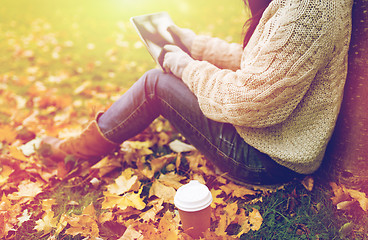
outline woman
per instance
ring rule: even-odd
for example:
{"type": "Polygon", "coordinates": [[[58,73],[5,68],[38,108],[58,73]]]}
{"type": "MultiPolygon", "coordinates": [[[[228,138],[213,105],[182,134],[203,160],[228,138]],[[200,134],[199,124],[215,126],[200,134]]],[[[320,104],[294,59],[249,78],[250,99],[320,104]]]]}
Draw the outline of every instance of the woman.
{"type": "Polygon", "coordinates": [[[148,71],[116,102],[104,113],[98,115],[82,133],[79,137],[63,140],[48,137],[43,142],[51,145],[53,150],[52,160],[61,161],[68,153],[82,160],[94,161],[112,150],[118,145],[139,133],[161,114],[192,144],[211,160],[220,171],[226,172],[228,177],[238,182],[256,184],[278,184],[289,180],[298,175],[310,174],[317,170],[322,161],[326,146],[332,134],[339,110],[347,71],[347,56],[351,30],[351,14],[352,0],[272,0],[249,0],[249,5],[253,18],[245,35],[243,46],[235,43],[230,44],[217,38],[198,36],[189,30],[174,27],[169,30],[190,50],[190,55],[173,45],[166,46],[163,65],[167,73],[157,70],[148,71]]]}

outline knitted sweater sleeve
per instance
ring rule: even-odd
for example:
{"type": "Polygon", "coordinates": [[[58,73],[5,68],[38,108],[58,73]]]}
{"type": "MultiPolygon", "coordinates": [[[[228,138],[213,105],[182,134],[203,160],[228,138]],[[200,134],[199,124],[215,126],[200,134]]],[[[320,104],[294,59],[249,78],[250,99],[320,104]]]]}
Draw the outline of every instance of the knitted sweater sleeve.
{"type": "MultiPolygon", "coordinates": [[[[334,46],[334,10],[332,5],[327,1],[291,0],[286,7],[285,1],[272,1],[280,4],[271,4],[266,10],[259,24],[250,41],[242,54],[241,68],[235,71],[230,69],[222,69],[206,61],[193,61],[184,69],[183,80],[197,97],[201,108],[204,114],[215,121],[226,122],[236,125],[258,128],[271,126],[283,122],[293,111],[302,100],[309,88],[318,71],[325,66],[334,46]]],[[[216,46],[201,48],[216,51],[216,46]]]]}
{"type": "Polygon", "coordinates": [[[229,43],[223,40],[218,38],[214,38],[207,36],[202,36],[200,35],[195,38],[191,47],[191,53],[193,58],[199,60],[204,60],[209,62],[215,65],[219,68],[224,69],[238,70],[240,68],[240,64],[243,51],[242,45],[235,43],[229,43]]]}

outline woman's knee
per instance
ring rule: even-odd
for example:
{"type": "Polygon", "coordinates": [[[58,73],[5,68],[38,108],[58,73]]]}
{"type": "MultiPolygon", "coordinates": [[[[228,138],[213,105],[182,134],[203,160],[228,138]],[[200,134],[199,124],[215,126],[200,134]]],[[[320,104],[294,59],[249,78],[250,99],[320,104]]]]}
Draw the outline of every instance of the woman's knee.
{"type": "Polygon", "coordinates": [[[159,92],[165,91],[171,88],[171,84],[176,86],[179,81],[182,85],[182,81],[171,74],[165,73],[162,71],[158,69],[151,69],[144,74],[140,80],[143,80],[143,82],[146,93],[152,93],[156,95],[159,92]]]}

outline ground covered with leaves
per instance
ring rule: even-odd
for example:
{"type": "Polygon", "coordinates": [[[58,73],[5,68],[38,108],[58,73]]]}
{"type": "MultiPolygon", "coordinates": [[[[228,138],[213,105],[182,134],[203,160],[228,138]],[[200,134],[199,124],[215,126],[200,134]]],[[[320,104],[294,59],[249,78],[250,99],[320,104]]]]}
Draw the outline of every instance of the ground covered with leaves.
{"type": "Polygon", "coordinates": [[[241,1],[230,5],[220,0],[212,1],[213,7],[209,8],[204,1],[132,1],[118,0],[104,1],[90,0],[70,1],[20,0],[16,1],[4,0],[0,8],[0,226],[0,239],[191,239],[182,229],[178,212],[173,203],[173,198],[177,189],[194,178],[207,185],[213,195],[211,227],[205,234],[205,239],[368,239],[367,218],[368,199],[365,194],[336,184],[333,177],[320,173],[274,188],[240,186],[215,173],[210,163],[162,118],[157,119],[148,129],[125,143],[92,167],[77,163],[70,156],[64,162],[50,166],[45,164],[45,157],[49,152],[49,148],[39,148],[40,138],[47,135],[65,138],[77,135],[99,110],[104,110],[132,85],[138,77],[155,65],[129,23],[129,16],[164,10],[169,12],[180,26],[193,28],[196,32],[219,36],[231,41],[241,41],[241,28],[246,18],[241,1]]]}

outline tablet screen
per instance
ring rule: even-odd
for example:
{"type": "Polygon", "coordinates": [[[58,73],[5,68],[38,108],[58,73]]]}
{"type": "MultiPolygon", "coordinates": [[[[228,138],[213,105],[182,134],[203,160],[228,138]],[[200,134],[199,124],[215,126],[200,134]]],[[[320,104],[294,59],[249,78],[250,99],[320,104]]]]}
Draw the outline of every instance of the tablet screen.
{"type": "Polygon", "coordinates": [[[173,44],[174,41],[171,35],[167,30],[168,26],[172,25],[174,24],[168,13],[164,12],[155,13],[133,17],[132,16],[131,21],[136,29],[142,40],[145,44],[148,50],[156,62],[159,56],[164,45],[169,44],[173,44]]]}

